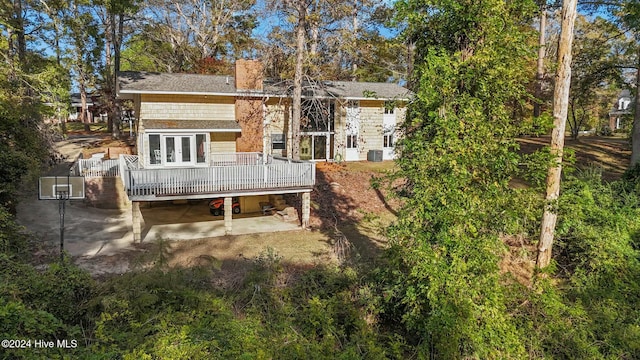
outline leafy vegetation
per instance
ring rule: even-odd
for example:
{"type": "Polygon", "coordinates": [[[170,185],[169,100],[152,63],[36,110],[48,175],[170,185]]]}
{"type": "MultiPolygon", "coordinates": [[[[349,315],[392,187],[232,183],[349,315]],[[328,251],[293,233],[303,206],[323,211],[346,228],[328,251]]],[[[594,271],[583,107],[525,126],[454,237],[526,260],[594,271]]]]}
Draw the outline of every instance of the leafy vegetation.
{"type": "MultiPolygon", "coordinates": [[[[521,157],[514,138],[520,134],[546,133],[549,117],[524,118],[531,97],[526,87],[532,78],[536,35],[531,27],[537,6],[532,1],[406,0],[398,3],[396,23],[405,27],[403,38],[387,39],[371,27],[358,27],[344,1],[326,3],[341,6],[336,13],[311,14],[311,26],[318,31],[350,23],[350,38],[333,31],[316,38],[341,49],[340,56],[330,56],[333,46],[320,47],[311,61],[312,68],[341,79],[354,78],[380,80],[399,77],[404,49],[411,53],[412,77],[407,79],[416,94],[403,127],[405,138],[398,143],[398,170],[390,179],[403,206],[396,223],[387,230],[390,246],[373,265],[346,260],[342,266],[328,265],[302,269],[285,262],[272,250],[250,260],[248,273],[223,286],[217,282],[221,271],[214,266],[169,269],[161,241],[154,267],[104,279],[94,279],[67,259],[43,264],[33,257],[39,240],[17,225],[13,216],[22,185],[35,177],[51,155],[41,126],[41,114],[55,112],[45,102],[61,107],[71,85],[62,60],[47,59],[27,46],[26,31],[55,47],[57,57],[97,56],[104,32],[111,34],[107,42],[120,50],[114,24],[102,24],[86,17],[103,9],[100,3],[83,3],[84,19],[78,19],[61,3],[47,9],[46,26],[34,27],[36,16],[21,18],[47,4],[20,3],[3,19],[0,49],[7,60],[0,68],[0,337],[4,339],[76,339],[79,346],[68,349],[2,349],[1,358],[173,359],[284,358],[350,359],[415,358],[472,359],[546,358],[551,359],[633,359],[640,351],[640,165],[630,170],[623,179],[608,184],[596,169],[566,171],[557,208],[559,213],[553,266],[539,274],[526,267],[538,235],[545,173],[550,157],[548,149],[521,157]],[[501,262],[515,247],[527,278],[518,278],[501,262]],[[56,40],[75,40],[84,54],[64,54],[56,40]],[[64,34],[59,27],[61,20],[73,21],[73,33],[64,34]],[[526,181],[528,188],[516,189],[509,185],[515,179],[526,181]],[[513,236],[523,240],[518,246],[508,242],[513,236]]],[[[229,20],[237,26],[210,49],[190,43],[166,44],[153,37],[177,30],[157,20],[138,27],[160,31],[133,35],[122,52],[125,68],[168,69],[198,69],[203,72],[226,72],[228,58],[249,51],[247,34],[256,26],[253,13],[245,23],[238,17],[229,20]]],[[[601,93],[592,88],[624,75],[600,36],[615,37],[618,29],[606,20],[582,18],[579,59],[581,68],[574,82],[583,96],[574,98],[574,119],[590,118],[601,109],[588,108],[601,93]]],[[[268,70],[274,77],[291,72],[289,29],[273,29],[268,70]]],[[[75,57],[76,74],[86,70],[86,86],[91,88],[102,59],[75,57]]],[[[122,0],[103,13],[122,29],[134,6],[122,0]]],[[[637,34],[637,1],[618,1],[625,27],[637,34]]],[[[367,1],[363,12],[374,25],[389,19],[389,10],[367,1]]],[[[624,41],[625,56],[637,62],[637,42],[624,41]]],[[[148,10],[172,12],[157,1],[148,10]]],[[[248,14],[252,1],[240,4],[248,14]]]]}

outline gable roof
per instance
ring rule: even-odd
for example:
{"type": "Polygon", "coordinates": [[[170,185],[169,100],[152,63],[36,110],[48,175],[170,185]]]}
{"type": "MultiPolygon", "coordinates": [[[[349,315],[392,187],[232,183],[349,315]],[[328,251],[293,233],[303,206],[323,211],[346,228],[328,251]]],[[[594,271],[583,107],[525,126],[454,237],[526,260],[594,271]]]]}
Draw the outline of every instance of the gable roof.
{"type": "Polygon", "coordinates": [[[171,73],[136,72],[131,71],[120,73],[118,79],[118,94],[180,94],[203,95],[223,95],[232,96],[238,94],[233,77],[229,76],[193,74],[171,73]]]}
{"type": "MultiPolygon", "coordinates": [[[[265,91],[236,90],[234,77],[230,76],[192,74],[170,73],[132,72],[121,72],[118,78],[118,95],[122,98],[130,98],[132,94],[176,94],[199,95],[240,96],[250,94],[283,97],[290,97],[290,82],[274,83],[265,82],[265,91]]],[[[306,84],[303,91],[303,97],[341,98],[349,100],[383,99],[396,100],[408,100],[413,93],[398,84],[389,83],[354,82],[344,81],[324,81],[314,85],[306,84]]]]}
{"type": "Polygon", "coordinates": [[[635,101],[632,97],[631,91],[628,89],[624,89],[619,92],[616,102],[614,103],[608,115],[622,115],[631,114],[632,110],[635,105],[635,101]],[[625,103],[626,107],[625,108],[621,108],[622,103],[625,103]]]}

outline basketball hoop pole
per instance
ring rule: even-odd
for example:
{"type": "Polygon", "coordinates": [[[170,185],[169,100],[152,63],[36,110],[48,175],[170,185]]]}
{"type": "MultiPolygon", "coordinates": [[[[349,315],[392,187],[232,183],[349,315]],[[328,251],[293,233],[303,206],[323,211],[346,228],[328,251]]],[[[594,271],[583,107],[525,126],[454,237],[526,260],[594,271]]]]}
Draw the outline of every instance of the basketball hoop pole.
{"type": "Polygon", "coordinates": [[[57,191],[57,195],[59,203],[60,228],[60,260],[63,261],[64,259],[64,227],[65,205],[66,201],[69,195],[68,191],[57,191]]]}
{"type": "Polygon", "coordinates": [[[60,227],[60,258],[62,262],[64,259],[64,224],[66,200],[85,199],[85,179],[81,176],[59,176],[41,177],[39,180],[39,191],[38,195],[40,200],[58,200],[59,207],[60,227]]]}

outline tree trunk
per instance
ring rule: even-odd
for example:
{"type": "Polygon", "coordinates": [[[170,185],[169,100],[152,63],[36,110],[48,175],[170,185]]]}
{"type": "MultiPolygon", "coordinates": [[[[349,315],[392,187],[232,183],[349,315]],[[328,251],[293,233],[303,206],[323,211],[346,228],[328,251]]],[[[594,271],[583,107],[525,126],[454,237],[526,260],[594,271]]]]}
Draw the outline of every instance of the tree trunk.
{"type": "Polygon", "coordinates": [[[114,31],[113,43],[114,51],[114,71],[113,78],[112,101],[115,114],[112,125],[112,137],[115,139],[119,139],[121,135],[120,130],[121,111],[120,104],[117,100],[116,95],[117,81],[120,70],[121,54],[121,46],[124,34],[124,14],[118,14],[118,20],[116,24],[115,20],[113,26],[117,28],[117,32],[114,31]]]}
{"type": "Polygon", "coordinates": [[[533,110],[533,117],[539,117],[541,114],[542,91],[545,74],[544,62],[546,50],[546,16],[547,18],[546,2],[541,5],[539,25],[539,43],[536,78],[535,99],[533,110]]]}
{"type": "Polygon", "coordinates": [[[106,75],[107,79],[105,79],[107,88],[105,92],[108,97],[107,102],[108,106],[107,129],[113,129],[113,104],[112,100],[115,96],[111,94],[115,91],[115,84],[112,84],[114,78],[112,71],[114,71],[113,60],[111,49],[114,44],[114,36],[115,16],[112,11],[107,8],[105,19],[105,51],[106,75]]]}
{"type": "Polygon", "coordinates": [[[306,11],[304,5],[301,1],[298,5],[298,23],[296,29],[296,59],[294,81],[291,129],[292,127],[292,157],[295,161],[300,159],[300,130],[301,108],[302,84],[304,59],[305,45],[306,11]]]}
{"type": "MultiPolygon", "coordinates": [[[[357,46],[359,27],[358,14],[358,2],[354,1],[352,13],[353,38],[353,48],[352,52],[355,56],[355,50],[357,46]]],[[[352,81],[357,81],[357,76],[358,66],[356,57],[352,57],[351,62],[352,60],[352,81]]]]}
{"type": "Polygon", "coordinates": [[[562,25],[558,50],[558,66],[555,82],[553,111],[554,115],[554,127],[551,142],[551,151],[554,157],[554,163],[548,168],[546,195],[546,203],[542,220],[540,240],[538,246],[537,266],[542,269],[550,264],[557,216],[557,200],[559,196],[565,131],[566,126],[571,75],[571,52],[576,14],[577,0],[564,0],[562,8],[562,25]]]}
{"type": "Polygon", "coordinates": [[[19,66],[23,69],[25,68],[26,52],[26,39],[25,34],[23,13],[22,0],[14,0],[15,29],[17,38],[17,51],[18,57],[20,64],[19,66]]]}
{"type": "MultiPolygon", "coordinates": [[[[85,85],[82,79],[79,83],[80,96],[81,100],[81,108],[80,119],[84,126],[84,131],[89,132],[90,128],[88,115],[87,102],[87,94],[85,85]]],[[[79,76],[80,79],[84,78],[82,72],[79,76]]]]}
{"type": "Polygon", "coordinates": [[[637,66],[636,79],[636,86],[635,105],[634,118],[632,130],[632,151],[630,165],[630,169],[640,163],[640,45],[638,48],[637,60],[638,62],[637,66]]]}
{"type": "Polygon", "coordinates": [[[569,106],[571,110],[571,114],[570,118],[567,114],[568,118],[567,120],[569,124],[571,137],[573,140],[577,140],[579,132],[579,121],[576,112],[574,104],[575,104],[575,99],[572,99],[574,100],[569,102],[569,106]]]}

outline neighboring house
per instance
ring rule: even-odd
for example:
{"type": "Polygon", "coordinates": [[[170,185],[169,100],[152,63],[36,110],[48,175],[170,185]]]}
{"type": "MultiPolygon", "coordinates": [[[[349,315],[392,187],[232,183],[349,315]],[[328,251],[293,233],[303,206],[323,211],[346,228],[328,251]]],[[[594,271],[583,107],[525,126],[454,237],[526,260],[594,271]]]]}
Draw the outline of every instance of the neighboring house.
{"type": "Polygon", "coordinates": [[[629,124],[625,124],[625,118],[628,118],[632,113],[632,109],[633,109],[631,93],[629,90],[622,90],[619,94],[616,102],[612,108],[609,113],[609,128],[612,130],[618,130],[629,124]]]}
{"type": "Polygon", "coordinates": [[[82,104],[81,97],[80,93],[72,93],[71,96],[71,112],[70,110],[68,121],[79,121],[81,116],[80,116],[83,112],[87,115],[88,122],[92,123],[101,118],[98,112],[99,100],[97,95],[87,94],[86,106],[83,110],[82,104]]]}
{"type": "MultiPolygon", "coordinates": [[[[271,194],[302,193],[302,225],[309,222],[310,193],[315,183],[315,164],[312,160],[366,160],[368,150],[381,150],[385,159],[394,158],[393,145],[397,136],[396,125],[403,119],[409,92],[398,85],[377,83],[335,82],[322,83],[312,91],[307,87],[304,98],[300,145],[302,162],[285,157],[291,154],[291,100],[287,86],[263,82],[261,62],[252,60],[237,60],[235,77],[210,75],[125,72],[119,75],[118,98],[132,100],[136,119],[138,156],[121,156],[120,171],[126,192],[133,203],[134,239],[140,240],[140,221],[139,202],[184,199],[225,198],[225,208],[232,208],[232,197],[241,197],[243,209],[258,211],[271,194]]],[[[231,232],[231,211],[225,213],[225,227],[231,232]]]]}

